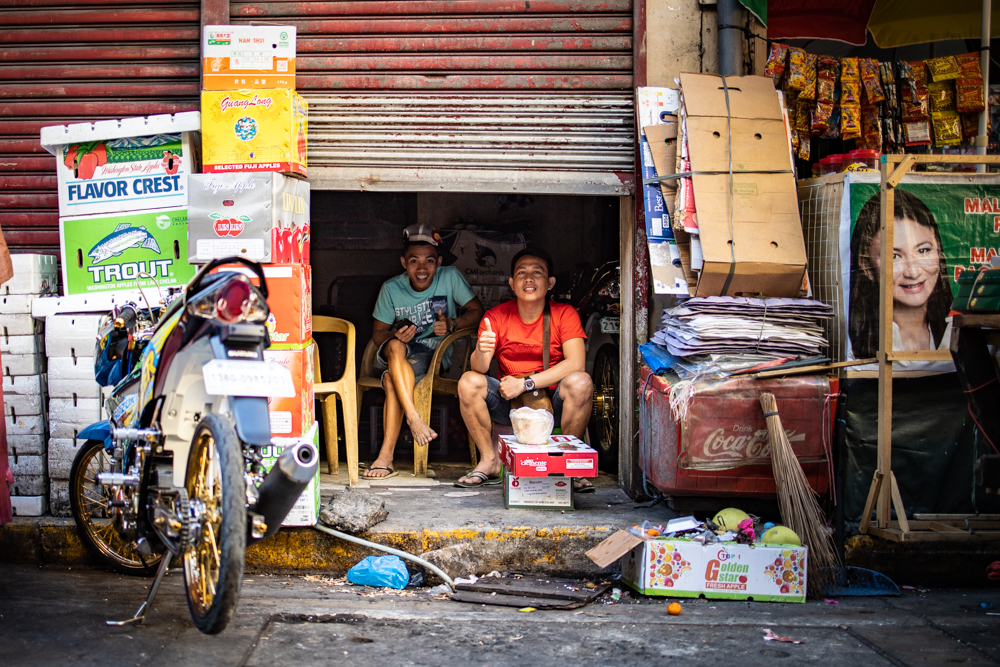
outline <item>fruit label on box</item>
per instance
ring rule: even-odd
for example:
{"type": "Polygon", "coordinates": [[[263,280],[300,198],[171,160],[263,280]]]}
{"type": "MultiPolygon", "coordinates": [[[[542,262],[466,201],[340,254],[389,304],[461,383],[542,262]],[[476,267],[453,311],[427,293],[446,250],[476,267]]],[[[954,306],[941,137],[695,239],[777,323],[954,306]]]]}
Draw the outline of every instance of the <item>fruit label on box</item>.
{"type": "Polygon", "coordinates": [[[310,190],[308,182],[273,172],[263,173],[205,174],[192,175],[189,182],[189,262],[202,263],[218,258],[237,255],[259,262],[273,264],[287,263],[308,264],[310,260],[309,218],[310,214],[310,190]]]}
{"type": "Polygon", "coordinates": [[[159,209],[129,213],[60,218],[60,237],[64,295],[80,294],[151,287],[153,289],[184,285],[194,276],[195,268],[187,260],[187,213],[185,209],[159,209]]]}
{"type": "Polygon", "coordinates": [[[504,477],[505,506],[509,509],[516,508],[573,509],[572,486],[572,479],[564,477],[518,477],[505,472],[504,477]]]}
{"type": "Polygon", "coordinates": [[[292,398],[272,397],[268,399],[269,416],[272,435],[277,436],[294,437],[301,436],[314,421],[314,382],[313,347],[315,343],[311,343],[291,349],[269,349],[264,352],[265,361],[283,365],[291,372],[293,381],[298,394],[292,398]]]}
{"type": "Polygon", "coordinates": [[[187,206],[187,179],[192,170],[189,133],[168,133],[137,137],[110,139],[61,146],[57,154],[58,195],[60,216],[69,216],[160,208],[187,206]]]}
{"type": "MultiPolygon", "coordinates": [[[[281,526],[311,526],[317,523],[319,510],[321,506],[320,491],[320,475],[318,467],[317,472],[298,499],[282,522],[281,526]]],[[[298,441],[298,438],[272,438],[272,444],[262,448],[262,463],[266,471],[270,471],[285,447],[298,441]]],[[[317,430],[312,443],[319,447],[319,435],[317,430]]]]}
{"type": "Polygon", "coordinates": [[[307,102],[293,90],[272,90],[254,90],[202,91],[202,151],[203,169],[205,173],[269,171],[307,175],[307,102]]]}
{"type": "Polygon", "coordinates": [[[204,90],[269,89],[295,89],[296,49],[296,26],[209,25],[203,28],[202,56],[203,74],[202,86],[204,90]]]}

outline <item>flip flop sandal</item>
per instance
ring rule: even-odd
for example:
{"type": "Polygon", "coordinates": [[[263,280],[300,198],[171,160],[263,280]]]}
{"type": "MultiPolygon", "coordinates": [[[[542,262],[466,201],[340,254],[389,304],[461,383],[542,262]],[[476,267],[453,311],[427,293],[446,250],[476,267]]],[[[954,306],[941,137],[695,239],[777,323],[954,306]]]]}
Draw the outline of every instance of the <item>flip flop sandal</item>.
{"type": "Polygon", "coordinates": [[[472,488],[476,487],[500,484],[503,478],[499,476],[491,478],[481,471],[472,471],[463,476],[466,477],[481,480],[475,483],[460,482],[458,481],[454,482],[454,486],[461,488],[472,488]]]}
{"type": "Polygon", "coordinates": [[[578,488],[574,484],[574,492],[579,494],[596,493],[596,487],[592,484],[587,484],[578,488]]]}
{"type": "Polygon", "coordinates": [[[381,470],[388,471],[389,474],[382,476],[375,476],[361,475],[362,479],[373,480],[382,480],[396,477],[399,473],[392,468],[380,466],[368,466],[367,471],[381,470]]]}

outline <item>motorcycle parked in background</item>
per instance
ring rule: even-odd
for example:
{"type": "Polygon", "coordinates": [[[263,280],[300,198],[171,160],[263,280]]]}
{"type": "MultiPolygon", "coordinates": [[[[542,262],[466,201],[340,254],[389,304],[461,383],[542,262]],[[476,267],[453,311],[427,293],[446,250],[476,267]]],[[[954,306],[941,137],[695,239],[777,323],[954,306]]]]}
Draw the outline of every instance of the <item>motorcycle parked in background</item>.
{"type": "Polygon", "coordinates": [[[239,599],[247,545],[274,533],[317,470],[318,454],[310,434],[286,447],[269,473],[262,464],[262,449],[272,445],[266,397],[296,395],[289,370],[263,360],[263,351],[271,344],[265,324],[268,314],[266,282],[260,265],[240,258],[226,258],[205,265],[184,289],[172,294],[157,308],[126,304],[105,318],[95,350],[95,376],[102,386],[115,386],[106,406],[110,419],[85,428],[78,437],[86,441],[73,460],[70,483],[71,509],[84,541],[103,562],[122,574],[156,575],[146,600],[133,618],[108,624],[141,623],[172,560],[181,558],[187,600],[194,625],[210,635],[225,630],[239,599]],[[243,264],[260,278],[259,289],[242,273],[218,268],[230,264],[243,264]]]}

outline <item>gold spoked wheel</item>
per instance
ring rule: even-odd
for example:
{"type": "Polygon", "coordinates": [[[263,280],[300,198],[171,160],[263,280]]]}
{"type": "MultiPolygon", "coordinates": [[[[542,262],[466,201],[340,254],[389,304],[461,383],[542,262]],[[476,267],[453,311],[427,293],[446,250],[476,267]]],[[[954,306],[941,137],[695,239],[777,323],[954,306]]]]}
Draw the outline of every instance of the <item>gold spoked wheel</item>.
{"type": "Polygon", "coordinates": [[[193,620],[201,631],[210,634],[221,632],[229,622],[238,599],[243,572],[246,532],[245,490],[242,472],[242,453],[239,441],[231,424],[219,415],[208,415],[196,429],[189,456],[186,485],[187,501],[181,509],[187,512],[182,521],[189,535],[183,553],[183,565],[186,593],[193,620]]]}
{"type": "Polygon", "coordinates": [[[125,489],[119,497],[111,497],[108,490],[97,482],[97,474],[105,472],[113,472],[112,461],[105,451],[103,441],[91,440],[86,442],[76,455],[71,470],[69,488],[71,510],[85,544],[107,565],[122,574],[148,576],[155,573],[162,554],[152,554],[145,558],[131,546],[131,541],[122,538],[124,514],[132,510],[122,505],[131,505],[133,490],[125,489]]]}
{"type": "Polygon", "coordinates": [[[611,344],[605,344],[598,351],[595,357],[593,369],[594,387],[594,395],[590,425],[590,434],[593,441],[592,445],[599,450],[599,464],[602,470],[617,473],[619,443],[618,424],[619,361],[617,347],[611,344]]]}

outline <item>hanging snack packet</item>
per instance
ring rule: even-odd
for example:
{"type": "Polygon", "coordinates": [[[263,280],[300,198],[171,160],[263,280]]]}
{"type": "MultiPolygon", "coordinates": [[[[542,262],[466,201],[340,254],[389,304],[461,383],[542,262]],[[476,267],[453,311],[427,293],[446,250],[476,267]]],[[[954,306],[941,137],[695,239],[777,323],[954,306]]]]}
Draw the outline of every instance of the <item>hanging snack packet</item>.
{"type": "Polygon", "coordinates": [[[818,102],[811,110],[811,126],[810,130],[812,135],[823,135],[828,131],[835,106],[831,103],[825,102],[818,102]]]}
{"type": "Polygon", "coordinates": [[[886,102],[889,107],[893,109],[897,107],[897,99],[895,87],[895,81],[893,76],[892,65],[888,62],[883,62],[879,64],[880,75],[883,89],[886,96],[886,102]]]}
{"type": "Polygon", "coordinates": [[[907,64],[909,65],[914,76],[913,77],[919,86],[925,87],[929,81],[928,71],[926,62],[922,61],[909,61],[907,64]]]}
{"type": "Polygon", "coordinates": [[[807,133],[800,133],[799,138],[799,143],[796,152],[798,158],[806,161],[810,161],[811,151],[811,136],[807,133]]]}
{"type": "Polygon", "coordinates": [[[956,107],[957,111],[964,113],[975,113],[985,110],[983,83],[982,79],[960,78],[955,81],[956,89],[955,93],[956,107]]]}
{"type": "Polygon", "coordinates": [[[930,110],[931,112],[948,111],[952,111],[956,110],[955,90],[950,81],[928,83],[928,95],[930,110]]]}
{"type": "Polygon", "coordinates": [[[789,49],[788,45],[777,43],[772,43],[767,61],[765,67],[765,75],[771,76],[776,87],[779,85],[786,68],[786,60],[789,49]]]}
{"type": "Polygon", "coordinates": [[[860,137],[862,132],[861,121],[861,111],[860,106],[841,106],[841,124],[840,124],[841,138],[846,141],[852,139],[856,139],[860,137]]]}
{"type": "Polygon", "coordinates": [[[795,104],[795,114],[794,118],[793,129],[803,135],[808,137],[811,127],[811,122],[810,101],[799,98],[795,104]]]}
{"type": "Polygon", "coordinates": [[[812,54],[806,54],[806,58],[803,70],[805,81],[805,85],[799,93],[799,98],[812,101],[816,99],[817,69],[817,56],[812,54]]]}
{"type": "Polygon", "coordinates": [[[977,135],[978,137],[979,114],[960,114],[961,118],[963,140],[968,141],[973,141],[977,135]]]}
{"type": "Polygon", "coordinates": [[[835,106],[828,122],[828,130],[820,137],[826,139],[840,139],[840,120],[841,114],[839,106],[835,106]]]}
{"type": "Polygon", "coordinates": [[[931,144],[930,125],[927,120],[919,120],[921,121],[903,122],[903,128],[904,142],[906,146],[925,146],[931,144]]]}
{"type": "Polygon", "coordinates": [[[786,81],[786,86],[788,90],[801,91],[806,87],[807,83],[806,71],[807,55],[805,51],[799,48],[794,47],[790,47],[788,55],[788,75],[786,81]]]}
{"type": "Polygon", "coordinates": [[[935,58],[925,61],[933,82],[945,81],[958,78],[962,75],[962,69],[957,59],[952,55],[947,57],[935,58]]]}
{"type": "Polygon", "coordinates": [[[882,151],[882,131],[881,120],[878,106],[867,106],[862,108],[862,140],[866,148],[875,150],[882,151]]]}
{"type": "Polygon", "coordinates": [[[962,140],[962,128],[960,118],[958,113],[953,111],[944,111],[942,112],[936,112],[931,114],[932,119],[934,142],[935,147],[951,146],[960,144],[962,140]]]}
{"type": "Polygon", "coordinates": [[[840,104],[843,106],[860,106],[862,100],[861,93],[861,83],[857,81],[851,81],[841,80],[841,89],[840,104]]]}
{"type": "Polygon", "coordinates": [[[955,56],[958,61],[962,72],[961,78],[977,78],[982,79],[981,61],[979,53],[969,53],[955,56]]]}
{"type": "Polygon", "coordinates": [[[861,71],[861,76],[865,94],[868,104],[877,104],[885,101],[885,96],[880,80],[879,65],[878,61],[871,59],[861,59],[859,63],[861,71]]]}
{"type": "Polygon", "coordinates": [[[916,102],[912,103],[906,99],[902,100],[901,108],[902,118],[905,121],[918,120],[925,120],[929,118],[929,105],[928,92],[926,88],[919,88],[916,102]]]}
{"type": "Polygon", "coordinates": [[[817,66],[817,88],[816,101],[819,103],[836,103],[836,97],[835,96],[839,63],[837,59],[829,56],[819,56],[817,66]]]}
{"type": "Polygon", "coordinates": [[[860,82],[861,78],[860,77],[858,58],[845,58],[840,58],[841,70],[841,81],[860,82]]]}

